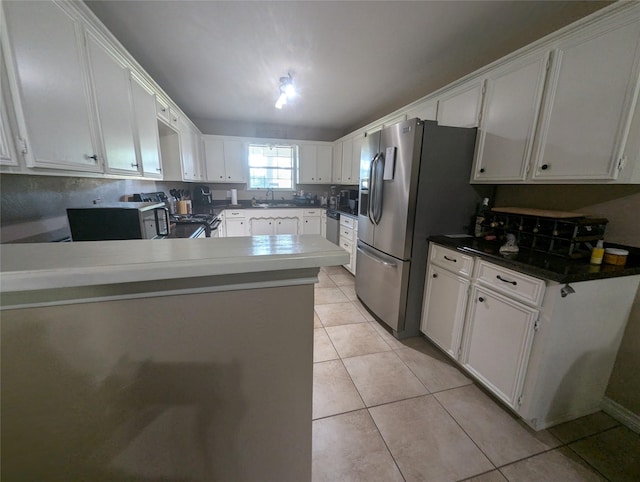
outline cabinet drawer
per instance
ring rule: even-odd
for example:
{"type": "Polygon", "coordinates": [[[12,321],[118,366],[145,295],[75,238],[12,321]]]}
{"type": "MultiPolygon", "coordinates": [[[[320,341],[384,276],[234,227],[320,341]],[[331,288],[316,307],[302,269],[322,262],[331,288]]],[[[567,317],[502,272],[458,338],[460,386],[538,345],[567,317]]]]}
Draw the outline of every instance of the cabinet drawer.
{"type": "Polygon", "coordinates": [[[353,245],[350,241],[343,239],[345,238],[340,238],[340,242],[339,243],[340,247],[341,247],[347,251],[351,254],[353,254],[353,245]]]}
{"type": "Polygon", "coordinates": [[[444,268],[454,273],[469,277],[472,275],[474,261],[473,257],[463,254],[458,251],[452,250],[433,243],[430,246],[430,256],[429,258],[431,262],[444,268]]]}
{"type": "Polygon", "coordinates": [[[245,218],[246,216],[244,211],[240,210],[225,210],[224,213],[226,218],[245,218]]]}
{"type": "Polygon", "coordinates": [[[320,216],[322,210],[320,209],[304,209],[303,212],[303,216],[306,217],[320,216]]]}
{"type": "Polygon", "coordinates": [[[354,233],[353,229],[348,228],[344,226],[340,226],[340,239],[344,239],[353,242],[354,240],[354,233]]]}
{"type": "Polygon", "coordinates": [[[340,216],[340,225],[351,229],[355,229],[357,225],[357,220],[353,218],[344,216],[340,216]]]}
{"type": "Polygon", "coordinates": [[[508,295],[514,298],[535,306],[539,305],[544,294],[545,282],[542,280],[481,260],[479,262],[476,277],[479,282],[500,292],[508,295]]]}

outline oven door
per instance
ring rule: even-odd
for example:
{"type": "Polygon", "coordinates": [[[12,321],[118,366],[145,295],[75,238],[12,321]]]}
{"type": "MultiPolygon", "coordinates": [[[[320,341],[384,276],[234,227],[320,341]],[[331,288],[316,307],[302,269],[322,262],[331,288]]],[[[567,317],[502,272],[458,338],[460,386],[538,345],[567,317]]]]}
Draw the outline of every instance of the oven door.
{"type": "Polygon", "coordinates": [[[212,238],[216,238],[220,237],[220,232],[219,227],[221,223],[221,219],[216,219],[212,224],[210,228],[210,237],[212,238]]]}
{"type": "Polygon", "coordinates": [[[170,230],[169,223],[169,210],[166,208],[156,208],[151,210],[143,212],[142,219],[144,239],[156,239],[163,238],[169,235],[170,230]]]}

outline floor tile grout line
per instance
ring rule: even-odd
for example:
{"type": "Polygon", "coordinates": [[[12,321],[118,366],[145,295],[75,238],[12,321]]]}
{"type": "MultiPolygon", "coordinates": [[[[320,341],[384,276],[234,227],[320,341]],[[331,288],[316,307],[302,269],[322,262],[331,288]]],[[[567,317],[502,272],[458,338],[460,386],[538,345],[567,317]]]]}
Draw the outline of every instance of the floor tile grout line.
{"type": "MultiPolygon", "coordinates": [[[[453,415],[444,405],[434,394],[433,396],[436,401],[441,407],[451,418],[462,431],[471,441],[485,457],[496,470],[498,467],[486,453],[482,449],[478,444],[464,428],[453,415]]],[[[478,474],[471,476],[474,477],[478,474]]]]}
{"type": "Polygon", "coordinates": [[[382,433],[368,407],[366,409],[373,423],[390,455],[398,471],[405,482],[406,482],[406,478],[397,461],[387,442],[382,433]]]}

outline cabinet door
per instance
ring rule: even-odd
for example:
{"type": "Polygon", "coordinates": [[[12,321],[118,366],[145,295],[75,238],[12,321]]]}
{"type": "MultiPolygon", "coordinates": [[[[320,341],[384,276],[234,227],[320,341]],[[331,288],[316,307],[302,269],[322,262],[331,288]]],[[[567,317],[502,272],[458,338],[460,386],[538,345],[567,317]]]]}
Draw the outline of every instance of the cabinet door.
{"type": "Polygon", "coordinates": [[[470,281],[446,270],[430,264],[428,270],[425,285],[425,292],[423,302],[421,326],[421,331],[432,341],[454,358],[459,359],[461,338],[467,300],[467,294],[470,281]]]}
{"type": "Polygon", "coordinates": [[[589,37],[585,32],[580,37],[567,40],[555,51],[555,61],[552,70],[549,92],[546,97],[542,120],[541,135],[537,146],[536,159],[532,178],[536,180],[604,180],[616,178],[632,111],[634,98],[638,85],[640,46],[640,22],[636,22],[589,37]]]}
{"type": "Polygon", "coordinates": [[[237,218],[227,218],[225,221],[225,227],[226,237],[232,237],[245,236],[248,234],[246,228],[246,223],[244,218],[241,219],[237,218]]]}
{"type": "Polygon", "coordinates": [[[299,148],[299,160],[298,183],[304,184],[315,183],[317,182],[316,176],[317,162],[317,145],[302,144],[299,148]]]}
{"type": "Polygon", "coordinates": [[[122,61],[104,45],[102,41],[94,36],[91,32],[86,32],[87,47],[95,95],[104,156],[107,170],[112,171],[139,174],[142,170],[137,159],[134,138],[134,128],[133,109],[131,101],[129,74],[128,70],[122,61]]]}
{"type": "Polygon", "coordinates": [[[6,21],[20,93],[19,103],[15,107],[20,113],[21,130],[25,129],[28,140],[26,158],[29,166],[97,172],[103,169],[98,159],[94,120],[90,103],[88,75],[84,63],[81,27],[71,13],[66,11],[63,5],[51,2],[3,2],[2,7],[6,16],[6,21]]]}
{"type": "Polygon", "coordinates": [[[334,144],[333,148],[332,165],[332,182],[337,183],[341,183],[342,177],[343,148],[343,142],[339,141],[334,144]]]}
{"type": "Polygon", "coordinates": [[[15,147],[12,126],[10,119],[9,109],[12,108],[11,100],[6,73],[3,51],[4,46],[0,46],[0,165],[9,166],[19,166],[18,157],[15,147]]]}
{"type": "Polygon", "coordinates": [[[302,225],[303,230],[302,234],[321,235],[321,217],[305,217],[303,220],[303,227],[302,225]]]}
{"type": "Polygon", "coordinates": [[[353,139],[348,139],[343,141],[342,158],[342,173],[341,175],[343,184],[355,184],[353,173],[353,149],[354,143],[353,139]]]}
{"type": "Polygon", "coordinates": [[[275,221],[275,234],[288,234],[295,235],[299,234],[299,218],[277,218],[275,221]]]}
{"type": "Polygon", "coordinates": [[[326,222],[327,220],[326,211],[323,211],[323,213],[321,216],[321,220],[320,225],[321,233],[320,233],[323,238],[326,238],[326,222]]]}
{"type": "Polygon", "coordinates": [[[531,58],[513,62],[506,68],[489,73],[486,86],[486,93],[479,132],[478,146],[474,168],[474,180],[498,182],[505,181],[520,181],[525,179],[531,156],[533,138],[535,133],[549,57],[548,52],[531,58]]]}
{"type": "Polygon", "coordinates": [[[259,235],[273,235],[275,232],[275,220],[272,218],[251,218],[249,222],[250,224],[250,235],[254,236],[259,235]]]}
{"type": "Polygon", "coordinates": [[[364,139],[364,133],[353,138],[352,153],[351,178],[351,184],[359,184],[360,178],[360,166],[361,150],[364,139]]]}
{"type": "Polygon", "coordinates": [[[332,147],[329,145],[317,145],[316,171],[317,183],[327,183],[331,182],[332,164],[332,147]]]}
{"type": "Polygon", "coordinates": [[[534,332],[534,324],[538,314],[537,310],[533,309],[486,289],[477,286],[472,288],[467,323],[465,330],[461,363],[489,389],[511,407],[516,408],[524,380],[534,332]]]}
{"type": "Polygon", "coordinates": [[[158,177],[162,175],[159,141],[159,136],[156,112],[155,96],[148,86],[145,86],[135,75],[131,75],[131,90],[134,109],[134,116],[138,143],[139,155],[138,157],[142,163],[143,175],[151,177],[158,177]]]}
{"type": "Polygon", "coordinates": [[[439,125],[455,127],[474,127],[478,126],[482,101],[482,94],[483,86],[481,80],[475,80],[466,85],[455,89],[438,100],[437,119],[439,125]]]}
{"type": "Polygon", "coordinates": [[[177,117],[179,133],[180,155],[182,164],[183,180],[188,181],[186,180],[194,181],[199,180],[199,174],[196,162],[195,153],[195,146],[193,142],[192,129],[189,123],[181,116],[177,117]]]}
{"type": "Polygon", "coordinates": [[[204,136],[204,154],[206,167],[207,179],[208,181],[217,182],[224,182],[226,175],[225,170],[224,147],[224,143],[222,139],[214,138],[208,136],[204,136]]]}
{"type": "Polygon", "coordinates": [[[247,155],[244,143],[242,141],[234,140],[223,140],[224,147],[225,173],[227,182],[245,183],[247,180],[246,171],[247,173],[247,155]]]}

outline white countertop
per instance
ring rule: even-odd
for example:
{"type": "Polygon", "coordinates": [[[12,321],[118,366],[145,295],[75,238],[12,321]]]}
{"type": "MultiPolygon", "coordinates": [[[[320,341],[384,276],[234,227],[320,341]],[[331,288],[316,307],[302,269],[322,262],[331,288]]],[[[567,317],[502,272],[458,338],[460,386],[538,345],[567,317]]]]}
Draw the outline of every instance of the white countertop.
{"type": "Polygon", "coordinates": [[[349,254],[338,246],[319,236],[280,235],[272,236],[218,238],[111,241],[89,242],[8,244],[0,245],[0,292],[12,292],[146,281],[308,268],[347,264],[349,254]]]}

